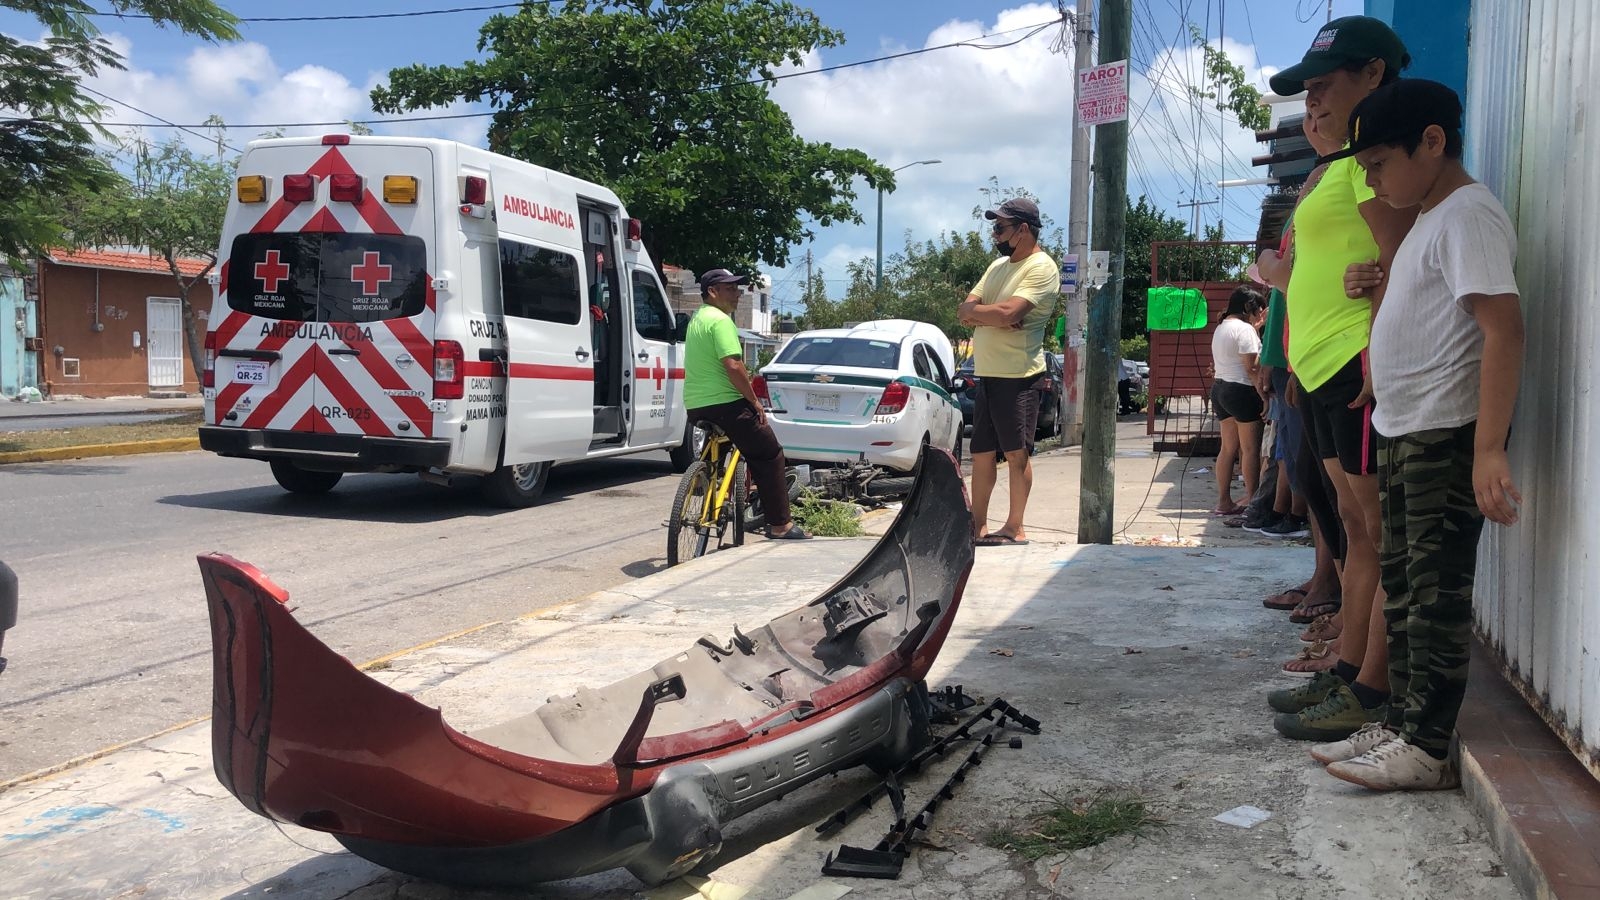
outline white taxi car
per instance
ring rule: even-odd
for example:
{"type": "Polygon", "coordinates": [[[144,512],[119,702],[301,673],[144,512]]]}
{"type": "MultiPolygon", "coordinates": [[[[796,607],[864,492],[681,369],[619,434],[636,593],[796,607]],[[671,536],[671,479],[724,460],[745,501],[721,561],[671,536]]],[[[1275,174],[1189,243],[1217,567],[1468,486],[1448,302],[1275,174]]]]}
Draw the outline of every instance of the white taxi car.
{"type": "Polygon", "coordinates": [[[755,392],[771,410],[769,421],[789,460],[825,463],[848,463],[863,458],[869,463],[898,471],[911,471],[924,443],[961,455],[962,416],[954,394],[966,388],[964,380],[955,380],[954,356],[949,338],[932,324],[905,320],[878,320],[848,328],[807,331],[797,334],[755,379],[755,392]]]}

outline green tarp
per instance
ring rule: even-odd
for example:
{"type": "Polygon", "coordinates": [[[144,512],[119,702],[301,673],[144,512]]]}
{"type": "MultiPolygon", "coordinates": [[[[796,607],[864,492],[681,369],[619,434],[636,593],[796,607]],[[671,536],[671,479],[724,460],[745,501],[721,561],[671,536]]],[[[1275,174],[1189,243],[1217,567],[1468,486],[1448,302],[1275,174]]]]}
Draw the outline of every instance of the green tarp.
{"type": "Polygon", "coordinates": [[[1208,305],[1202,293],[1199,289],[1165,286],[1147,288],[1147,328],[1152,331],[1159,330],[1171,331],[1204,329],[1208,323],[1208,305]]]}

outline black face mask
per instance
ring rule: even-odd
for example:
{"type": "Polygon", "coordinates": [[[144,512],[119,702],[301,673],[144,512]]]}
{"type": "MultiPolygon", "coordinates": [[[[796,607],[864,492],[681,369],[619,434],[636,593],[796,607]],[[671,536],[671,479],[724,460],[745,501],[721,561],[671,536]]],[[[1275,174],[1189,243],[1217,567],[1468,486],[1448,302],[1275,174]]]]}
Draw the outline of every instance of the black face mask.
{"type": "Polygon", "coordinates": [[[996,249],[1001,255],[1010,256],[1015,250],[1014,245],[1009,241],[997,241],[995,245],[996,249]]]}

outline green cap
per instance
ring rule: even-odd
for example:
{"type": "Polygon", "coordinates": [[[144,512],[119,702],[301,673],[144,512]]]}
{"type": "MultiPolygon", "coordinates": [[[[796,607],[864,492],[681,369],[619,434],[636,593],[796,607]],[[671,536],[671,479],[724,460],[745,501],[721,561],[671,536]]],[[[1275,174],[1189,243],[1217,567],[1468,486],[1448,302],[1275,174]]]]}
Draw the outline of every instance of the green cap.
{"type": "Polygon", "coordinates": [[[1272,76],[1269,83],[1273,91],[1282,96],[1292,96],[1303,92],[1305,80],[1327,74],[1349,63],[1364,63],[1373,59],[1382,59],[1390,72],[1398,72],[1410,64],[1411,58],[1399,36],[1381,20],[1365,16],[1351,16],[1332,20],[1320,30],[1301,62],[1272,76]]]}

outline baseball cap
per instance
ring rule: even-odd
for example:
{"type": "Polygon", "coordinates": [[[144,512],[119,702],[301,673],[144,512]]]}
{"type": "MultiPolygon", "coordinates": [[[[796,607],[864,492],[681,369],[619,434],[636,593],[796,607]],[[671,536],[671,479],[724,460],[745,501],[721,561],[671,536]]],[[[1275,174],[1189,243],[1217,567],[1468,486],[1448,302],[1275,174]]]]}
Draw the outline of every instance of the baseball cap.
{"type": "Polygon", "coordinates": [[[699,279],[700,286],[703,291],[711,286],[721,284],[730,284],[747,285],[750,280],[748,276],[737,275],[724,268],[715,268],[702,273],[699,279]]]}
{"type": "Polygon", "coordinates": [[[1397,72],[1410,64],[1411,58],[1399,36],[1381,20],[1365,16],[1349,16],[1329,21],[1318,33],[1300,63],[1278,72],[1268,80],[1272,90],[1281,96],[1292,96],[1303,92],[1305,80],[1327,74],[1349,63],[1363,63],[1372,59],[1383,59],[1389,71],[1397,72]]]}
{"type": "Polygon", "coordinates": [[[1352,112],[1349,123],[1350,143],[1346,148],[1322,158],[1319,162],[1328,162],[1346,158],[1375,147],[1401,142],[1420,136],[1430,125],[1437,125],[1448,134],[1461,131],[1462,123],[1462,104],[1456,92],[1444,84],[1424,79],[1401,79],[1379,88],[1358,103],[1352,112]]]}
{"type": "Polygon", "coordinates": [[[991,220],[1002,218],[1017,220],[1036,227],[1041,227],[1041,222],[1039,210],[1035,202],[1026,198],[1019,197],[1005,200],[997,209],[986,211],[984,215],[986,219],[991,220]]]}

